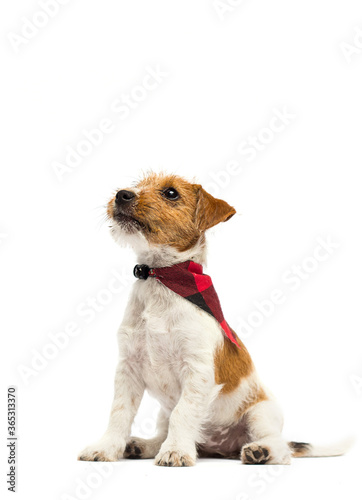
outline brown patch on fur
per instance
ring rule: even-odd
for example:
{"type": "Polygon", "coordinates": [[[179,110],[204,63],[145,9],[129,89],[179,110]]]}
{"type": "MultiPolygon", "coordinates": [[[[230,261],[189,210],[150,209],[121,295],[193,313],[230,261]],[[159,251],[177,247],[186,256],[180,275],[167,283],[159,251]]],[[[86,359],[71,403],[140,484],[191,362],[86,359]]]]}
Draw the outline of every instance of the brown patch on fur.
{"type": "Polygon", "coordinates": [[[225,222],[231,218],[236,212],[234,208],[224,201],[213,197],[203,189],[201,185],[195,185],[198,193],[198,199],[195,217],[197,226],[200,230],[204,231],[216,225],[221,222],[225,222]]]}
{"type": "Polygon", "coordinates": [[[113,414],[123,410],[124,409],[124,405],[123,404],[119,404],[121,405],[118,405],[114,408],[112,409],[111,413],[113,416],[113,414]]]}
{"type": "Polygon", "coordinates": [[[251,358],[245,346],[236,335],[235,332],[233,332],[237,339],[240,349],[232,342],[226,338],[223,339],[223,344],[216,352],[214,356],[215,378],[215,382],[218,384],[224,384],[220,392],[226,394],[231,392],[239,386],[241,380],[251,374],[254,368],[251,358]]]}
{"type": "Polygon", "coordinates": [[[252,407],[258,403],[259,403],[268,399],[268,398],[265,392],[262,388],[258,388],[247,401],[244,401],[242,405],[239,408],[236,414],[236,418],[238,419],[242,418],[245,413],[252,407]]]}
{"type": "Polygon", "coordinates": [[[115,196],[112,196],[114,197],[110,199],[107,205],[107,216],[110,218],[112,218],[114,214],[115,196]]]}
{"type": "Polygon", "coordinates": [[[173,175],[167,176],[153,174],[140,182],[136,187],[139,191],[136,204],[134,211],[134,217],[146,226],[147,230],[145,235],[149,242],[154,244],[174,246],[177,250],[182,251],[186,250],[195,245],[200,236],[200,232],[193,222],[197,199],[193,185],[181,178],[173,175]],[[179,198],[175,200],[170,200],[165,197],[163,193],[168,188],[175,188],[179,194],[179,198]]]}
{"type": "Polygon", "coordinates": [[[163,383],[161,389],[164,394],[167,394],[168,393],[169,385],[167,383],[163,383]]]}
{"type": "Polygon", "coordinates": [[[311,450],[311,448],[310,444],[302,442],[289,442],[288,445],[291,448],[293,457],[301,457],[308,456],[311,450]]]}
{"type": "MultiPolygon", "coordinates": [[[[172,246],[179,251],[185,251],[193,247],[197,242],[204,243],[204,231],[209,228],[232,217],[236,213],[235,209],[222,200],[218,200],[210,195],[199,184],[193,184],[178,176],[153,173],[142,180],[135,186],[136,197],[134,202],[127,209],[127,214],[137,220],[140,224],[144,235],[151,244],[172,246]],[[179,197],[173,200],[166,197],[165,193],[170,187],[178,191],[179,197]]],[[[115,198],[112,198],[108,204],[107,213],[110,218],[114,217],[115,198]]]]}

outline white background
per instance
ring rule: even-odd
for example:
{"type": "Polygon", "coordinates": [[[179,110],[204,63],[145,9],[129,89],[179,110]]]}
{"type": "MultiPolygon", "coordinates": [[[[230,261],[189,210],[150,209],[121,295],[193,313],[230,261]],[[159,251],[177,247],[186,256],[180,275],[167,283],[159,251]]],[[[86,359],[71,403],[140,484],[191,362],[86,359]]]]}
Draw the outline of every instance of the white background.
{"type": "MultiPolygon", "coordinates": [[[[133,253],[115,246],[102,219],[105,204],[115,189],[126,187],[150,167],[196,179],[238,209],[238,216],[212,231],[207,272],[212,276],[228,322],[240,333],[239,325],[255,310],[254,301],[268,299],[272,290],[280,287],[286,300],[244,339],[262,378],[278,397],[285,413],[286,438],[326,444],[360,432],[362,387],[361,320],[361,206],[362,34],[362,10],[359,0],[251,1],[213,0],[172,2],[164,0],[130,2],[83,0],[64,1],[50,21],[37,13],[44,10],[33,0],[1,3],[1,185],[0,189],[1,327],[1,369],[2,491],[6,490],[6,388],[13,383],[18,386],[18,499],[118,498],[198,498],[248,500],[252,499],[357,498],[361,492],[359,443],[343,458],[295,459],[290,467],[247,467],[234,460],[199,460],[195,468],[158,468],[150,461],[122,461],[105,470],[109,477],[99,480],[102,465],[76,462],[78,452],[103,434],[108,419],[117,354],[116,335],[132,280],[133,253]],[[53,162],[65,162],[66,147],[76,148],[85,130],[95,129],[104,118],[111,119],[115,129],[76,166],[58,179],[53,162]],[[116,99],[135,91],[151,66],[169,75],[121,120],[110,108],[116,99]],[[88,297],[104,296],[116,270],[128,277],[129,284],[87,323],[79,313],[88,297]],[[48,335],[63,332],[69,323],[77,323],[78,335],[68,339],[68,344],[28,377],[20,375],[21,366],[31,369],[35,359],[51,342],[48,335]],[[293,292],[283,278],[288,269],[306,263],[314,268],[293,292]],[[339,245],[322,263],[310,261],[321,237],[339,245]],[[250,159],[238,146],[257,135],[270,141],[250,159]],[[10,37],[18,36],[32,18],[45,24],[16,48],[10,37]],[[279,133],[265,131],[277,110],[294,116],[279,133]],[[229,161],[239,168],[237,173],[225,174],[229,161]],[[92,483],[84,492],[78,485],[92,483]]],[[[145,399],[134,429],[141,436],[152,435],[157,404],[145,399]]]]}

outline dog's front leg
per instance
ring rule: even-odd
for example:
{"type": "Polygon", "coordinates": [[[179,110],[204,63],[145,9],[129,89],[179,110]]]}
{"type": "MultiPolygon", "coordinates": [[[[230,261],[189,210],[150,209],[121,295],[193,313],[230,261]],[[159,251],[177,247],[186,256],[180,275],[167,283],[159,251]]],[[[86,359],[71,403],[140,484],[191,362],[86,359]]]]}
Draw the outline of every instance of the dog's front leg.
{"type": "Polygon", "coordinates": [[[193,372],[188,374],[184,382],[181,396],[170,417],[168,435],[155,458],[155,464],[162,466],[190,466],[195,464],[197,452],[196,451],[196,443],[201,439],[201,426],[206,417],[210,403],[215,396],[218,389],[214,382],[214,373],[208,366],[204,366],[198,373],[193,372]]]}
{"type": "Polygon", "coordinates": [[[117,367],[115,379],[114,399],[113,402],[107,430],[101,439],[92,445],[87,447],[79,454],[78,459],[88,461],[116,461],[123,456],[126,444],[126,441],[130,434],[131,427],[142,398],[144,391],[144,384],[135,371],[135,367],[124,358],[121,358],[117,367]]]}

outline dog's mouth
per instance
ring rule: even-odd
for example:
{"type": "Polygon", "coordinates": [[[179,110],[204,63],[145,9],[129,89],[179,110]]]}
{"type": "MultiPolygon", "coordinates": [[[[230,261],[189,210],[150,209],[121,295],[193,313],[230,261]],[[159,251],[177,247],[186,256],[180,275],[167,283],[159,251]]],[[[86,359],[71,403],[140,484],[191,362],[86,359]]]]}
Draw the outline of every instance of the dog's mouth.
{"type": "Polygon", "coordinates": [[[144,229],[144,225],[137,219],[131,215],[120,212],[118,213],[114,213],[113,218],[117,223],[120,226],[130,232],[136,231],[144,229]]]}

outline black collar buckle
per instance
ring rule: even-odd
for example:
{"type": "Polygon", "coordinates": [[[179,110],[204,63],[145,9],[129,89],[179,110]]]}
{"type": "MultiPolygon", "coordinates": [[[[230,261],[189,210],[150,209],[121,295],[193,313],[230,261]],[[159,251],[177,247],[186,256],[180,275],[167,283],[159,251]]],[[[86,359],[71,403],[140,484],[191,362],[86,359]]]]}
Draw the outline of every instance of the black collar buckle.
{"type": "Polygon", "coordinates": [[[134,268],[133,273],[136,278],[145,280],[149,277],[151,269],[149,266],[145,265],[136,265],[134,268]]]}

